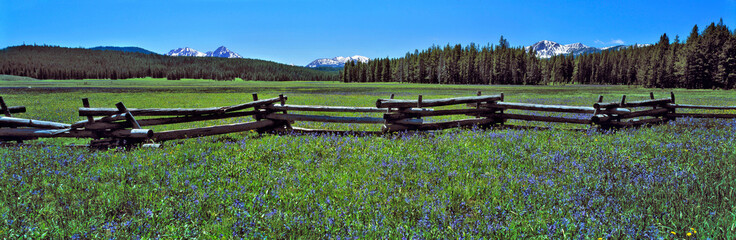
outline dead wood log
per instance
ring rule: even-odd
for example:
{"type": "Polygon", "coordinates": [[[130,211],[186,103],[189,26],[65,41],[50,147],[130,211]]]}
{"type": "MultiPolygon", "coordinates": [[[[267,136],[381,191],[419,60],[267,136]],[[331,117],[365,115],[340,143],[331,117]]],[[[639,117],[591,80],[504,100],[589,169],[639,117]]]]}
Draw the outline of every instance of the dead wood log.
{"type": "Polygon", "coordinates": [[[164,141],[168,140],[190,138],[206,136],[248,131],[253,130],[258,130],[270,127],[276,124],[274,121],[266,119],[258,121],[243,123],[232,124],[190,129],[176,130],[158,132],[154,133],[152,138],[157,141],[164,141]]]}
{"type": "MultiPolygon", "coordinates": [[[[89,102],[89,99],[87,98],[82,98],[83,107],[86,108],[90,108],[91,106],[89,102]]],[[[93,116],[87,116],[87,121],[90,122],[94,122],[94,120],[93,116]]]]}
{"type": "Polygon", "coordinates": [[[116,105],[117,108],[120,114],[124,114],[124,116],[127,122],[135,129],[140,129],[141,127],[134,117],[124,105],[122,102],[118,102],[116,105]]]}
{"type": "Polygon", "coordinates": [[[66,129],[71,127],[71,125],[62,123],[36,120],[19,118],[9,117],[0,117],[0,127],[31,127],[45,129],[66,129]]]}
{"type": "Polygon", "coordinates": [[[662,123],[667,121],[667,119],[657,118],[650,118],[652,119],[647,119],[632,121],[620,121],[622,122],[617,121],[613,121],[606,123],[608,124],[617,127],[631,127],[640,126],[646,124],[655,124],[662,123]]]}
{"type": "MultiPolygon", "coordinates": [[[[441,106],[459,104],[470,103],[485,102],[494,101],[498,101],[502,99],[502,95],[491,95],[487,96],[479,96],[467,97],[449,98],[441,99],[421,100],[421,107],[426,107],[441,106]]],[[[410,108],[418,106],[420,100],[409,100],[387,99],[378,99],[376,102],[376,108],[410,108]]]]}
{"type": "Polygon", "coordinates": [[[345,123],[357,123],[378,124],[382,124],[386,122],[383,118],[367,117],[346,117],[324,116],[311,115],[289,114],[284,114],[272,113],[265,116],[266,119],[276,120],[291,121],[305,121],[322,122],[345,123]]]}
{"type": "Polygon", "coordinates": [[[666,108],[660,108],[658,109],[653,109],[633,112],[616,115],[598,114],[591,118],[592,122],[598,124],[608,122],[612,120],[619,119],[625,119],[644,116],[650,116],[655,117],[662,116],[666,116],[670,110],[666,108]]]}
{"type": "Polygon", "coordinates": [[[508,109],[526,110],[535,111],[560,112],[571,113],[594,113],[596,109],[593,107],[576,106],[558,105],[532,104],[523,103],[501,102],[497,102],[493,103],[489,103],[480,105],[487,108],[508,109]]]}
{"type": "MultiPolygon", "coordinates": [[[[265,105],[274,104],[272,103],[280,102],[283,100],[288,100],[288,96],[284,96],[281,98],[278,97],[274,98],[259,100],[255,100],[252,102],[236,105],[225,107],[223,107],[224,111],[226,112],[230,112],[237,111],[253,107],[259,107],[265,105]]],[[[254,95],[254,99],[257,99],[257,95],[254,95]]]]}
{"type": "Polygon", "coordinates": [[[479,119],[467,119],[452,121],[443,122],[425,123],[417,125],[391,124],[385,124],[382,128],[382,132],[393,132],[409,130],[420,130],[424,131],[429,130],[438,130],[454,128],[458,128],[469,127],[477,125],[481,126],[484,125],[491,124],[497,122],[493,119],[485,118],[479,119]]]}
{"type": "Polygon", "coordinates": [[[4,101],[2,97],[0,97],[0,111],[2,111],[2,114],[7,117],[12,117],[11,113],[10,112],[8,107],[4,101]]]}
{"type": "MultiPolygon", "coordinates": [[[[129,111],[137,116],[173,116],[196,115],[214,114],[225,113],[225,111],[221,108],[161,108],[141,109],[131,108],[127,110],[129,111]]],[[[79,108],[79,116],[107,116],[114,115],[119,113],[118,109],[114,108],[79,108]]]]}
{"type": "Polygon", "coordinates": [[[646,116],[657,117],[666,115],[670,110],[666,108],[660,108],[656,109],[652,109],[648,110],[636,111],[624,114],[619,115],[620,120],[621,119],[625,119],[637,117],[646,116]]]}
{"type": "Polygon", "coordinates": [[[716,106],[698,105],[678,104],[667,104],[667,107],[672,108],[694,109],[702,109],[721,110],[736,110],[736,106],[716,106]]]}
{"type": "Polygon", "coordinates": [[[665,115],[669,118],[683,117],[698,118],[736,118],[736,114],[723,114],[703,113],[669,113],[665,115]]]}
{"type": "Polygon", "coordinates": [[[298,133],[301,134],[325,134],[346,135],[380,135],[383,133],[379,131],[365,131],[337,130],[315,129],[302,128],[298,127],[294,127],[291,129],[280,128],[274,130],[273,133],[282,134],[298,133]]]}
{"type": "Polygon", "coordinates": [[[330,112],[386,112],[388,108],[363,107],[350,107],[328,106],[321,106],[299,105],[282,105],[284,106],[276,105],[272,105],[264,107],[276,111],[307,111],[330,112]]]}
{"type": "Polygon", "coordinates": [[[391,132],[395,132],[408,130],[412,129],[408,126],[407,126],[399,124],[384,124],[381,129],[383,133],[391,132]]]}
{"type": "Polygon", "coordinates": [[[400,114],[406,114],[407,116],[422,117],[436,116],[453,115],[466,115],[484,113],[491,112],[487,109],[459,109],[439,110],[423,109],[419,109],[413,108],[415,109],[407,109],[400,111],[400,114]]]}
{"type": "Polygon", "coordinates": [[[664,98],[662,99],[644,100],[640,101],[628,102],[621,104],[622,107],[630,107],[628,108],[635,107],[654,106],[658,106],[667,104],[672,102],[672,99],[668,98],[664,98]]]}
{"type": "MultiPolygon", "coordinates": [[[[192,116],[197,115],[220,114],[242,110],[248,108],[271,104],[282,100],[279,98],[273,98],[269,99],[264,99],[242,104],[224,107],[202,108],[156,108],[144,109],[128,108],[129,111],[136,116],[192,116]]],[[[114,108],[85,108],[79,108],[79,116],[107,116],[114,115],[119,113],[118,109],[114,108]]],[[[288,99],[285,95],[284,100],[288,99]]]]}
{"type": "Polygon", "coordinates": [[[437,130],[453,128],[470,127],[476,125],[483,125],[488,124],[495,123],[495,119],[484,118],[479,119],[467,119],[451,121],[443,122],[424,123],[424,124],[418,126],[418,130],[437,130]]]}
{"type": "MultiPolygon", "coordinates": [[[[245,111],[243,112],[234,112],[215,115],[193,116],[175,117],[163,118],[141,119],[136,121],[142,126],[150,126],[172,124],[192,122],[241,117],[256,115],[264,111],[245,111]]],[[[124,122],[112,122],[115,121],[124,120],[124,115],[112,115],[114,116],[97,119],[89,125],[88,121],[81,121],[71,125],[72,128],[83,128],[91,130],[114,129],[121,129],[131,126],[124,122]],[[106,121],[108,120],[114,120],[112,121],[106,121]]]]}
{"type": "Polygon", "coordinates": [[[0,138],[76,138],[90,138],[105,137],[128,138],[139,138],[143,139],[153,137],[153,131],[149,129],[128,129],[109,131],[93,131],[83,130],[61,129],[47,129],[25,128],[4,128],[0,130],[0,138]]]}
{"type": "Polygon", "coordinates": [[[501,114],[488,114],[484,116],[506,120],[510,119],[530,121],[553,122],[565,123],[584,124],[590,124],[592,120],[588,119],[578,119],[561,117],[545,116],[536,116],[532,115],[514,114],[505,113],[501,114]]]}
{"type": "Polygon", "coordinates": [[[596,110],[605,109],[617,108],[621,107],[620,102],[610,102],[608,103],[594,103],[594,105],[593,105],[596,110]]]}

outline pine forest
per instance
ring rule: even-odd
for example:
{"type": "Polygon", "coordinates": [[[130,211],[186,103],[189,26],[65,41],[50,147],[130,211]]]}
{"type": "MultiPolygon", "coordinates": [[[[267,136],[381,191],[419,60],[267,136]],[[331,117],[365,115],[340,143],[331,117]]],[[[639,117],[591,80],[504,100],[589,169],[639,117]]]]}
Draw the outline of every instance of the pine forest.
{"type": "Polygon", "coordinates": [[[560,55],[545,59],[537,58],[535,53],[522,47],[514,48],[502,36],[498,45],[479,46],[472,43],[466,46],[459,45],[434,46],[428,49],[407,54],[402,58],[393,58],[375,59],[367,63],[347,63],[339,78],[344,82],[395,82],[449,84],[513,84],[528,85],[551,84],[594,84],[639,85],[649,87],[670,88],[674,87],[708,89],[714,88],[725,89],[736,89],[736,32],[732,32],[721,22],[717,24],[712,23],[701,33],[697,25],[693,27],[692,31],[684,43],[676,36],[673,41],[664,33],[656,44],[645,46],[632,46],[617,50],[605,50],[600,52],[580,55],[560,55]]]}

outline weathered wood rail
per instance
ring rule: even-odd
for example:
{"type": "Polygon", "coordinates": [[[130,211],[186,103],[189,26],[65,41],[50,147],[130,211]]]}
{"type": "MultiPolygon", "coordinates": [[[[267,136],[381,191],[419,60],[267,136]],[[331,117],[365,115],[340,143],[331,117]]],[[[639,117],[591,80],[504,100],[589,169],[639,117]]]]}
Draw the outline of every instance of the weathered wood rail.
{"type": "Polygon", "coordinates": [[[676,104],[673,92],[669,98],[655,99],[652,92],[647,100],[627,102],[625,94],[620,101],[604,103],[602,95],[592,107],[505,102],[503,93],[496,95],[483,95],[478,91],[477,96],[437,99],[423,99],[420,94],[416,100],[395,99],[393,94],[387,99],[378,99],[373,107],[318,106],[285,104],[288,98],[282,95],[272,98],[259,100],[257,93],[252,95],[253,101],[232,106],[203,108],[128,108],[121,102],[115,104],[115,108],[92,108],[87,98],[82,99],[82,107],[78,109],[79,116],[87,119],[70,124],[13,117],[13,114],[26,112],[25,106],[8,106],[0,96],[0,141],[21,141],[42,138],[91,138],[90,147],[128,146],[147,143],[249,131],[286,133],[290,132],[347,133],[379,134],[400,131],[422,131],[475,126],[486,128],[505,124],[509,120],[533,121],[576,124],[605,128],[635,127],[647,124],[658,124],[684,117],[697,118],[736,118],[736,113],[702,113],[702,111],[723,110],[736,110],[736,106],[715,106],[676,104]],[[381,124],[381,132],[358,132],[323,129],[308,129],[292,127],[293,123],[300,121],[355,124],[381,124]],[[195,128],[160,131],[156,132],[146,127],[252,116],[253,121],[195,128]],[[432,121],[432,117],[452,116],[459,115],[460,120],[432,121]],[[379,116],[347,116],[331,113],[379,114],[379,116]],[[679,113],[676,109],[697,109],[701,111],[696,113],[679,113]],[[441,107],[436,110],[429,107],[441,107]]]}

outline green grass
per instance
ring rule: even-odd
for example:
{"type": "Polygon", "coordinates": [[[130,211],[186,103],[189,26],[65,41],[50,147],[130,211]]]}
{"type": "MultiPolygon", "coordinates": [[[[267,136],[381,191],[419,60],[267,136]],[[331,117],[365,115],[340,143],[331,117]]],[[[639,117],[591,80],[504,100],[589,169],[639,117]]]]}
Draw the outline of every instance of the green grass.
{"type": "MultiPolygon", "coordinates": [[[[256,238],[419,238],[554,239],[561,238],[618,239],[664,238],[731,239],[736,237],[736,177],[736,120],[679,120],[664,125],[609,132],[568,130],[576,126],[544,123],[552,130],[452,130],[423,134],[397,134],[378,137],[335,136],[331,135],[264,136],[251,132],[167,142],[157,149],[109,150],[102,151],[65,147],[63,141],[40,140],[0,147],[0,236],[11,238],[201,238],[205,239],[256,238]]],[[[736,93],[729,91],[643,89],[623,86],[476,86],[396,84],[345,84],[334,82],[278,82],[181,80],[140,79],[136,80],[0,81],[0,94],[10,106],[25,105],[29,111],[15,116],[65,122],[83,120],[75,113],[83,97],[89,97],[94,107],[112,107],[121,100],[130,108],[161,107],[210,107],[231,105],[249,101],[254,91],[262,98],[289,95],[288,103],[351,106],[372,106],[376,99],[395,93],[397,98],[412,99],[421,93],[425,99],[505,92],[506,101],[591,106],[600,94],[608,101],[619,101],[623,93],[629,101],[647,99],[650,91],[663,98],[674,91],[680,104],[736,105],[736,93]]],[[[369,130],[377,126],[355,126],[297,123],[297,126],[361,129],[369,130]]],[[[252,120],[244,118],[204,123],[213,124],[252,120]]],[[[173,127],[201,126],[193,123],[173,127]]]]}

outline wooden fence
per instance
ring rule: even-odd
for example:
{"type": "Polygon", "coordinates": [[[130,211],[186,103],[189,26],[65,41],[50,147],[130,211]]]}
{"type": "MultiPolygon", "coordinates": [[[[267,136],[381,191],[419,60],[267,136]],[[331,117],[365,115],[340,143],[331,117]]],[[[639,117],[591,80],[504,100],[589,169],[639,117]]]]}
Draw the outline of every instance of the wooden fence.
{"type": "Polygon", "coordinates": [[[112,108],[91,108],[88,98],[82,99],[82,107],[77,110],[85,120],[70,124],[12,117],[12,113],[25,113],[25,106],[7,106],[0,96],[0,110],[4,116],[0,118],[0,141],[21,141],[42,138],[90,138],[92,147],[128,146],[137,144],[249,131],[268,132],[316,132],[349,133],[345,131],[322,129],[308,129],[292,127],[292,122],[301,121],[355,124],[382,124],[382,132],[361,132],[375,134],[403,131],[422,131],[477,126],[484,128],[505,124],[509,119],[514,120],[580,124],[603,128],[633,127],[648,124],[660,124],[680,117],[703,118],[736,118],[736,114],[710,113],[678,113],[677,109],[726,110],[736,110],[736,106],[711,106],[676,104],[674,93],[668,98],[656,99],[650,92],[650,99],[627,102],[625,94],[620,101],[604,103],[602,95],[592,107],[505,102],[503,93],[496,95],[483,95],[479,91],[477,96],[439,99],[422,99],[421,95],[415,100],[395,99],[393,94],[387,99],[378,99],[373,107],[314,106],[285,104],[288,98],[282,95],[262,100],[254,93],[252,102],[230,106],[207,108],[151,108],[147,109],[127,108],[121,101],[112,108]],[[146,127],[153,126],[243,117],[252,116],[254,121],[222,125],[154,132],[146,127]],[[383,113],[382,117],[353,117],[325,115],[331,113],[383,113]],[[428,119],[432,117],[460,115],[462,119],[436,122],[428,119]],[[308,114],[296,114],[292,112],[319,112],[324,115],[308,114]],[[569,113],[578,114],[574,116],[558,116],[569,113]]]}

